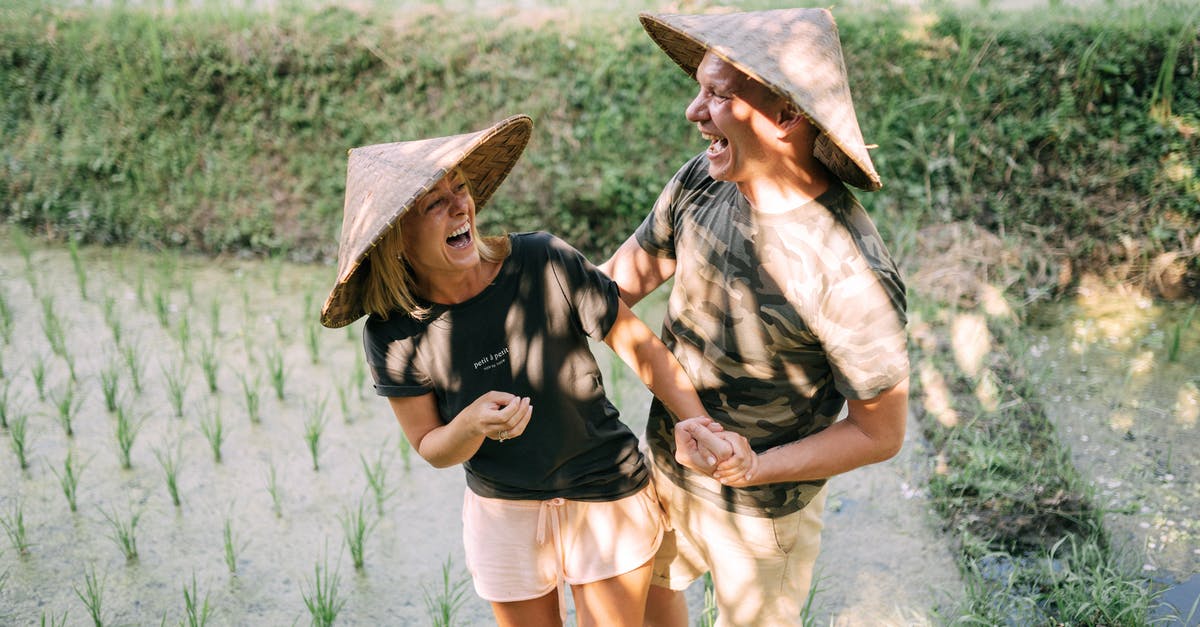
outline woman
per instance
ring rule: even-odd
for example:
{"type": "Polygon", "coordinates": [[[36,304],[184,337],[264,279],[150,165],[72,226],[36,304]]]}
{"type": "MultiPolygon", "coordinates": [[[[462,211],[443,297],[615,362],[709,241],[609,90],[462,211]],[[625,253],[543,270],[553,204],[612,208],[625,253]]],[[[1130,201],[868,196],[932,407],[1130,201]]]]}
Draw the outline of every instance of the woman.
{"type": "Polygon", "coordinates": [[[527,116],[514,116],[478,133],[351,149],[338,279],[321,315],[324,326],[341,327],[368,313],[364,334],[365,353],[380,395],[386,396],[405,434],[419,454],[437,468],[463,464],[468,479],[463,508],[465,554],[477,593],[490,602],[499,625],[560,625],[565,618],[563,583],[571,584],[579,625],[641,625],[654,555],[663,535],[661,514],[637,440],[607,398],[587,338],[606,341],[678,417],[707,416],[693,388],[671,353],[620,301],[615,284],[566,243],[542,232],[483,238],[477,233],[476,210],[487,201],[522,153],[533,125],[527,116]]]}

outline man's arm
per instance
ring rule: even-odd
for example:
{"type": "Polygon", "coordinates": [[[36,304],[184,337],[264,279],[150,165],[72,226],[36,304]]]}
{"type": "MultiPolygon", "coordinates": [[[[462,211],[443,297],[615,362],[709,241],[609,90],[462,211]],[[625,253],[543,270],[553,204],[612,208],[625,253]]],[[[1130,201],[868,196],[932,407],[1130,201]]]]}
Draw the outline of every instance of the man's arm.
{"type": "Polygon", "coordinates": [[[612,257],[597,267],[617,283],[621,299],[631,307],[663,283],[674,273],[676,262],[672,259],[656,257],[644,251],[634,236],[630,236],[618,249],[612,257]]]}
{"type": "Polygon", "coordinates": [[[744,437],[727,431],[716,434],[734,447],[733,456],[719,464],[713,476],[727,485],[737,486],[758,485],[786,481],[807,481],[828,478],[867,465],[887,460],[898,453],[903,443],[907,418],[908,378],[871,399],[848,401],[848,416],[818,433],[755,455],[744,437]]]}

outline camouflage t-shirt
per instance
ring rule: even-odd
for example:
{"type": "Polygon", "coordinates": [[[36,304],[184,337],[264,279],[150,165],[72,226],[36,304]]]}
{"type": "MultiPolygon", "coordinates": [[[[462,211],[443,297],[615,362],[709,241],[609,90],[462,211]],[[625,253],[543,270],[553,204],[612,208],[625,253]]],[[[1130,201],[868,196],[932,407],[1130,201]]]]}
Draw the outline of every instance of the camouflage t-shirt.
{"type": "MultiPolygon", "coordinates": [[[[662,337],[687,371],[710,415],[727,429],[743,434],[758,453],[819,432],[834,422],[848,399],[870,399],[906,378],[908,370],[904,284],[870,217],[850,192],[837,181],[817,199],[783,213],[767,215],[755,212],[734,184],[709,178],[707,158],[702,154],[689,161],[671,180],[635,234],[642,248],[654,256],[675,259],[676,267],[662,337]]],[[[673,418],[658,400],[651,404],[646,440],[658,465],[682,488],[739,513],[776,518],[804,508],[825,481],[779,483],[733,489],[674,464],[673,418]]]]}

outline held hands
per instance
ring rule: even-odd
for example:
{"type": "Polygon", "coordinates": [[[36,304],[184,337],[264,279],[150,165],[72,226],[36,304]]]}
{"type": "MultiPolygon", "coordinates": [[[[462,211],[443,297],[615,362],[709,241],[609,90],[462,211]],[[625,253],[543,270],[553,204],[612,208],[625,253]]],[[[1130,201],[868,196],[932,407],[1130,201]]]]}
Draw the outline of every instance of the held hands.
{"type": "Polygon", "coordinates": [[[478,435],[501,442],[520,436],[524,431],[530,420],[532,413],[531,400],[527,397],[520,397],[504,392],[490,391],[482,395],[460,413],[457,419],[465,419],[473,432],[478,435]]]}
{"type": "Polygon", "coordinates": [[[705,415],[681,421],[675,425],[676,461],[682,465],[695,471],[712,477],[725,485],[739,487],[750,485],[757,471],[758,459],[745,437],[732,432],[725,431],[721,425],[705,415]]]}

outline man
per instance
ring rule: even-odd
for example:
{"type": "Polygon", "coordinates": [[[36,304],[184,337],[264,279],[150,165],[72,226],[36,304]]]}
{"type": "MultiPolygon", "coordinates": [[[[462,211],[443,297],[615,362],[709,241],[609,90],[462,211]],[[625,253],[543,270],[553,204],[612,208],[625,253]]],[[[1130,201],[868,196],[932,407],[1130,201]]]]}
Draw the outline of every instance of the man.
{"type": "Polygon", "coordinates": [[[836,27],[828,10],[790,9],[725,15],[641,15],[642,24],[657,44],[697,81],[700,89],[685,113],[711,145],[677,171],[640,227],[602,267],[618,282],[622,296],[630,305],[674,277],[662,336],[687,371],[714,421],[670,416],[659,402],[652,403],[646,436],[660,498],[675,530],[658,554],[646,623],[685,626],[688,612],[681,591],[706,572],[712,573],[720,625],[778,625],[798,622],[818,549],[826,478],[895,456],[901,446],[906,421],[908,382],[904,283],[870,219],[844,182],[874,192],[881,184],[866,149],[853,109],[836,27]]]}

